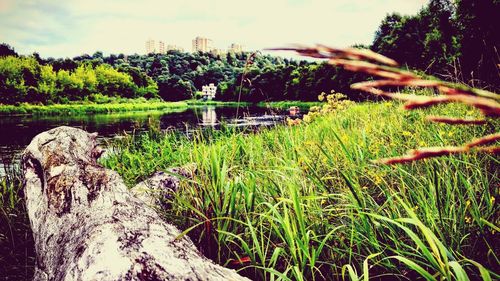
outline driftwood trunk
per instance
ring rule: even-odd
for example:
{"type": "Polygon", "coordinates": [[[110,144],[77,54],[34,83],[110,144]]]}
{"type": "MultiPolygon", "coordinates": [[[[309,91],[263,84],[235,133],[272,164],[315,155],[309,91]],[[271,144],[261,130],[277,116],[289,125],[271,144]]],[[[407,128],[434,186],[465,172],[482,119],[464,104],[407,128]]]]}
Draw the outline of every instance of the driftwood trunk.
{"type": "Polygon", "coordinates": [[[68,127],[59,127],[40,134],[34,138],[24,153],[22,161],[25,184],[26,203],[35,242],[37,258],[34,280],[248,280],[234,271],[215,264],[200,254],[189,238],[185,236],[177,240],[180,232],[177,228],[161,220],[155,211],[135,196],[131,194],[117,173],[102,167],[95,161],[103,152],[96,144],[96,134],[91,134],[79,129],[68,127]]]}

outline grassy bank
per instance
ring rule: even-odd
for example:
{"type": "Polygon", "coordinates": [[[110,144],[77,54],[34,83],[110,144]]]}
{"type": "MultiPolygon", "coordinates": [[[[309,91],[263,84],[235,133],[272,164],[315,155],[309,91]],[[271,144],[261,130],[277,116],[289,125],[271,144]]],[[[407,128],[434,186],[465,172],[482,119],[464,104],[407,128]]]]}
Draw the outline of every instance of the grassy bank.
{"type": "MultiPolygon", "coordinates": [[[[229,107],[248,106],[253,104],[246,102],[234,102],[190,100],[175,102],[165,102],[158,100],[153,100],[149,101],[144,99],[126,99],[114,100],[112,99],[108,102],[92,102],[65,104],[41,105],[37,105],[26,103],[22,103],[18,105],[0,105],[0,116],[17,115],[72,115],[95,114],[103,114],[119,112],[155,110],[174,109],[209,105],[229,107]]],[[[280,102],[257,103],[258,106],[286,109],[292,106],[298,106],[306,109],[319,103],[315,102],[282,101],[280,102]]]]}
{"type": "Polygon", "coordinates": [[[297,106],[300,108],[304,109],[308,109],[313,106],[317,106],[322,104],[319,102],[313,102],[293,101],[278,101],[274,102],[262,102],[258,103],[258,106],[265,107],[276,108],[281,109],[285,109],[289,108],[293,106],[297,106]]]}
{"type": "Polygon", "coordinates": [[[35,262],[36,257],[35,253],[33,237],[26,209],[22,187],[22,181],[18,167],[8,166],[4,168],[6,176],[0,178],[0,280],[31,280],[34,272],[35,262]]]}
{"type": "Polygon", "coordinates": [[[67,115],[90,114],[108,113],[119,112],[134,111],[157,110],[180,108],[187,108],[188,104],[185,102],[172,102],[150,101],[143,101],[139,102],[133,101],[128,102],[116,103],[95,103],[73,104],[36,105],[25,103],[18,105],[0,105],[0,115],[67,115]]]}
{"type": "MultiPolygon", "coordinates": [[[[440,280],[460,279],[466,275],[473,279],[499,278],[499,208],[497,202],[499,198],[499,159],[493,155],[473,154],[436,158],[406,165],[388,166],[374,164],[369,160],[402,154],[408,149],[425,146],[460,144],[482,134],[498,130],[499,125],[459,127],[426,122],[423,111],[404,111],[395,103],[368,104],[359,104],[318,119],[310,124],[266,129],[258,134],[223,131],[211,135],[201,134],[190,140],[182,136],[171,134],[164,136],[154,133],[129,138],[117,145],[119,152],[103,160],[104,165],[119,172],[130,186],[156,171],[174,166],[196,163],[197,169],[193,179],[183,181],[181,190],[169,201],[171,209],[162,211],[165,219],[185,230],[205,255],[224,265],[241,269],[241,273],[260,280],[325,280],[370,277],[440,280]]],[[[463,106],[448,105],[428,110],[437,115],[477,115],[463,106]]]]}
{"type": "Polygon", "coordinates": [[[191,106],[204,106],[209,105],[218,106],[233,107],[242,106],[246,106],[251,105],[251,103],[245,102],[239,102],[233,101],[235,102],[229,101],[218,101],[210,100],[212,101],[194,100],[186,100],[187,104],[191,106]]]}

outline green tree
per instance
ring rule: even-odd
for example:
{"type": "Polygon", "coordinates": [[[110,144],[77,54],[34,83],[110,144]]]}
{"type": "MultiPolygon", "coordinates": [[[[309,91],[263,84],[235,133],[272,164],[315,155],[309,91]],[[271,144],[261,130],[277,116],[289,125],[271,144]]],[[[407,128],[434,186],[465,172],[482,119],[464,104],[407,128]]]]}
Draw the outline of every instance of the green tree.
{"type": "Polygon", "coordinates": [[[46,103],[55,99],[57,80],[57,76],[53,69],[51,65],[42,65],[40,69],[40,79],[38,83],[38,92],[40,96],[40,102],[46,103]]]}
{"type": "Polygon", "coordinates": [[[37,82],[40,76],[40,66],[36,60],[32,57],[24,58],[19,58],[12,56],[8,56],[0,58],[0,103],[11,104],[18,102],[30,101],[30,98],[36,98],[32,101],[37,101],[36,96],[38,95],[37,82]]]}
{"type": "Polygon", "coordinates": [[[458,0],[455,18],[458,31],[458,38],[460,46],[459,60],[461,68],[461,72],[464,80],[477,86],[494,88],[498,91],[499,87],[500,68],[499,70],[500,58],[498,50],[500,43],[500,7],[500,1],[496,0],[458,0]]]}
{"type": "Polygon", "coordinates": [[[56,94],[55,101],[59,103],[65,103],[69,100],[74,101],[83,99],[82,91],[84,84],[82,80],[78,77],[69,71],[65,70],[61,70],[57,72],[57,90],[56,94]]]}
{"type": "Polygon", "coordinates": [[[134,97],[133,83],[131,78],[128,74],[120,72],[108,65],[103,64],[95,67],[95,73],[97,80],[97,91],[105,95],[121,97],[130,98],[134,97]]]}
{"type": "Polygon", "coordinates": [[[18,55],[10,45],[3,43],[1,44],[0,45],[0,57],[12,56],[16,56],[17,57],[18,55]]]}

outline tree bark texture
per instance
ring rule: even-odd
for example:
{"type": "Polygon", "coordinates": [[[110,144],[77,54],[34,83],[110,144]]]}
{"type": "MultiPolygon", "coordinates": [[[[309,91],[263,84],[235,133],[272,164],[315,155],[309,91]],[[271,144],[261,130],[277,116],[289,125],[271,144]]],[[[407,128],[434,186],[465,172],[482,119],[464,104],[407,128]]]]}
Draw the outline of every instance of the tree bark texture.
{"type": "MultiPolygon", "coordinates": [[[[215,264],[201,254],[187,236],[177,239],[181,232],[175,227],[163,221],[147,203],[151,203],[152,197],[144,197],[150,201],[146,203],[131,193],[119,175],[115,172],[99,165],[96,160],[103,153],[95,141],[97,134],[90,134],[80,129],[68,127],[59,127],[37,135],[25,150],[22,160],[27,208],[35,242],[37,261],[34,279],[39,280],[249,280],[234,271],[215,264]]],[[[160,180],[155,183],[165,183],[160,180]]]]}

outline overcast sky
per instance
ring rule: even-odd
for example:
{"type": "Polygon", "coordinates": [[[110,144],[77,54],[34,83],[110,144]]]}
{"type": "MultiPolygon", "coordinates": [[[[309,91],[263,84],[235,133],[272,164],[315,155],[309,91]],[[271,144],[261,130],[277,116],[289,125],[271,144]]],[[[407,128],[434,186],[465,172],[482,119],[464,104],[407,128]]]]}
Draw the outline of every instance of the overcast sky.
{"type": "Polygon", "coordinates": [[[92,54],[98,50],[108,53],[145,54],[145,41],[149,38],[184,47],[187,51],[191,51],[191,40],[197,35],[213,39],[215,47],[226,49],[231,42],[243,44],[250,50],[281,46],[293,43],[309,44],[322,43],[338,47],[343,47],[358,43],[369,44],[380,22],[389,13],[416,14],[429,0],[217,0],[145,0],[139,1],[121,0],[0,0],[0,42],[11,44],[20,54],[29,54],[36,51],[43,57],[71,57],[85,53],[92,54]]]}

